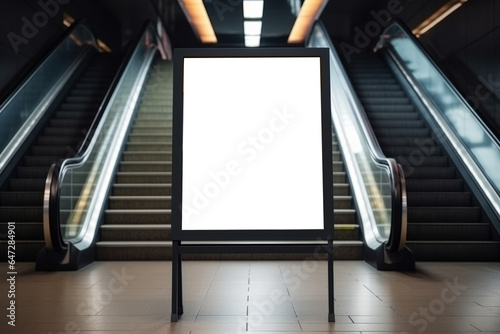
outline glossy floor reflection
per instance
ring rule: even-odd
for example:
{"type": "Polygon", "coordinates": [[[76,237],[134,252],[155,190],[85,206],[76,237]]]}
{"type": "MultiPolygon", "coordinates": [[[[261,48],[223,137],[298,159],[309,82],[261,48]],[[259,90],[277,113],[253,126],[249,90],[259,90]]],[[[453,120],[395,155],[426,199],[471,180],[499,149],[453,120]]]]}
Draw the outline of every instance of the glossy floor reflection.
{"type": "MultiPolygon", "coordinates": [[[[5,279],[0,286],[3,313],[0,333],[188,333],[192,334],[273,333],[474,333],[482,332],[500,333],[500,263],[417,263],[417,269],[414,273],[377,271],[362,261],[335,262],[335,301],[336,323],[327,323],[327,282],[326,262],[296,261],[184,261],[184,314],[178,323],[170,323],[171,277],[171,262],[97,262],[78,272],[35,272],[33,263],[18,263],[16,281],[16,327],[7,325],[8,287],[5,279]]],[[[8,271],[4,262],[4,273],[8,271]]]]}

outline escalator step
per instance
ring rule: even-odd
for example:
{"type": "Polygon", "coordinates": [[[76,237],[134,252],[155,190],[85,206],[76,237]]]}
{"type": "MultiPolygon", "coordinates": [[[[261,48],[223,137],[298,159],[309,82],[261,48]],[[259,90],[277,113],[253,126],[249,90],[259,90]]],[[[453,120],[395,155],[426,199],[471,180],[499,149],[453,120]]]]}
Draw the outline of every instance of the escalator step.
{"type": "Polygon", "coordinates": [[[417,240],[426,241],[435,240],[458,241],[488,240],[490,232],[490,225],[487,223],[408,223],[408,238],[411,240],[417,240]]]}
{"type": "Polygon", "coordinates": [[[31,192],[25,191],[21,192],[21,191],[16,192],[10,191],[12,192],[0,192],[0,202],[2,206],[14,206],[20,203],[23,203],[23,205],[34,206],[39,206],[43,205],[43,192],[31,192]]]}
{"type": "Polygon", "coordinates": [[[358,90],[368,91],[375,92],[389,92],[394,91],[399,92],[401,91],[401,87],[399,85],[395,84],[389,85],[385,85],[382,87],[379,85],[372,85],[368,84],[364,85],[359,84],[355,84],[355,88],[358,90]]]}
{"type": "Polygon", "coordinates": [[[119,183],[172,183],[172,172],[118,172],[116,176],[116,182],[119,183]]]}
{"type": "MultiPolygon", "coordinates": [[[[15,233],[16,239],[21,240],[44,240],[43,235],[44,237],[43,230],[43,223],[26,222],[22,222],[14,221],[16,223],[15,227],[15,233]]],[[[0,223],[0,234],[7,234],[7,223],[0,223]]]]}
{"type": "Polygon", "coordinates": [[[2,217],[2,220],[10,222],[35,222],[42,219],[43,215],[43,206],[0,206],[0,217],[2,217]]]}
{"type": "Polygon", "coordinates": [[[470,223],[479,222],[480,218],[480,208],[476,207],[408,207],[408,222],[415,223],[421,222],[428,223],[432,222],[447,223],[470,223]]]}
{"type": "Polygon", "coordinates": [[[412,129],[390,129],[387,128],[383,129],[374,129],[374,131],[377,135],[377,137],[418,137],[429,136],[430,134],[430,130],[426,128],[412,129]]]}
{"type": "Polygon", "coordinates": [[[171,211],[166,209],[164,210],[106,210],[105,216],[106,224],[138,224],[136,223],[145,224],[170,224],[170,219],[171,211]]]}
{"type": "Polygon", "coordinates": [[[410,156],[414,156],[416,155],[419,159],[421,156],[428,157],[442,157],[442,150],[438,147],[431,147],[425,148],[425,151],[422,150],[421,147],[414,145],[416,146],[394,146],[384,147],[383,151],[387,156],[396,157],[402,156],[407,158],[408,160],[410,156]]]}
{"type": "Polygon", "coordinates": [[[151,134],[130,134],[129,137],[129,143],[147,143],[151,142],[153,143],[158,141],[163,142],[172,142],[172,135],[170,134],[153,135],[151,134]]]}
{"type": "Polygon", "coordinates": [[[457,176],[455,175],[456,171],[454,167],[417,167],[408,172],[405,171],[405,177],[408,179],[425,179],[429,180],[434,179],[438,179],[442,180],[449,179],[453,179],[457,176]]]}
{"type": "Polygon", "coordinates": [[[86,104],[75,102],[77,103],[71,103],[65,102],[60,105],[60,109],[64,111],[93,111],[97,111],[100,105],[95,103],[89,104],[91,103],[84,103],[86,104]]]}
{"type": "Polygon", "coordinates": [[[462,191],[463,187],[463,180],[459,179],[441,180],[433,180],[411,179],[407,179],[406,184],[407,192],[449,192],[462,191]]]}
{"type": "Polygon", "coordinates": [[[401,90],[392,90],[388,91],[384,90],[359,90],[356,92],[359,97],[363,99],[366,98],[402,98],[406,97],[405,93],[401,90]]]}
{"type": "MultiPolygon", "coordinates": [[[[73,136],[64,136],[60,135],[62,136],[38,136],[37,140],[36,141],[38,145],[57,145],[63,143],[65,143],[70,146],[74,146],[77,143],[78,139],[77,139],[73,136]]],[[[86,131],[82,131],[82,135],[84,132],[86,131]]]]}
{"type": "Polygon", "coordinates": [[[109,209],[114,210],[125,210],[129,209],[136,210],[143,209],[141,210],[156,209],[171,209],[171,196],[143,196],[139,197],[129,196],[109,196],[109,209]]]}
{"type": "Polygon", "coordinates": [[[371,113],[366,116],[368,116],[370,120],[418,120],[419,118],[418,114],[417,114],[413,112],[401,112],[397,113],[389,112],[390,113],[384,112],[371,112],[371,113]]]}
{"type": "Polygon", "coordinates": [[[168,161],[161,162],[155,161],[141,161],[137,162],[131,161],[128,162],[122,161],[119,166],[119,171],[122,172],[172,172],[172,163],[168,161]]]}
{"type": "Polygon", "coordinates": [[[492,241],[469,241],[465,242],[461,241],[408,241],[407,246],[411,249],[415,256],[415,261],[481,261],[479,262],[491,261],[496,262],[500,260],[500,243],[492,241]]]}
{"type": "Polygon", "coordinates": [[[172,152],[162,152],[161,153],[157,152],[124,152],[123,155],[123,161],[171,161],[172,152]]]}
{"type": "Polygon", "coordinates": [[[357,86],[358,85],[381,85],[379,86],[387,85],[392,85],[396,84],[396,79],[392,78],[381,78],[377,77],[377,78],[357,77],[355,81],[357,86]]]}
{"type": "Polygon", "coordinates": [[[154,143],[128,143],[125,148],[127,152],[136,152],[147,151],[152,152],[156,151],[159,152],[172,151],[172,143],[165,143],[158,142],[154,143]]]}
{"type": "Polygon", "coordinates": [[[43,191],[45,187],[45,178],[41,179],[12,179],[12,178],[8,180],[9,185],[9,189],[12,191],[43,191]]]}
{"type": "Polygon", "coordinates": [[[371,104],[364,105],[365,109],[365,110],[372,112],[390,112],[401,113],[414,112],[414,108],[413,105],[400,104],[400,105],[396,104],[386,105],[372,104],[371,104]]]}
{"type": "Polygon", "coordinates": [[[405,157],[401,156],[396,156],[395,158],[397,162],[407,169],[413,170],[416,167],[427,167],[425,166],[434,167],[447,167],[449,163],[448,158],[441,156],[426,156],[426,154],[420,150],[416,150],[415,153],[405,157]]]}
{"type": "Polygon", "coordinates": [[[35,178],[41,178],[45,179],[47,176],[50,167],[49,166],[39,167],[32,167],[20,166],[16,168],[18,178],[32,179],[35,178]]]}
{"type": "Polygon", "coordinates": [[[467,206],[471,205],[471,194],[467,192],[407,192],[407,197],[408,205],[412,207],[418,207],[423,206],[427,207],[436,206],[443,206],[447,207],[460,206],[467,206]]]}
{"type": "Polygon", "coordinates": [[[57,155],[58,156],[24,156],[24,162],[26,166],[33,166],[31,167],[37,166],[46,167],[44,166],[49,166],[54,163],[58,161],[61,157],[57,155]]]}
{"type": "Polygon", "coordinates": [[[392,104],[400,105],[409,104],[410,102],[408,98],[406,97],[362,97],[361,100],[364,105],[394,105],[392,104]]]}
{"type": "Polygon", "coordinates": [[[42,130],[44,134],[50,136],[55,136],[59,135],[64,136],[81,136],[85,132],[80,128],[66,128],[50,127],[46,127],[42,130]]]}
{"type": "Polygon", "coordinates": [[[74,153],[72,149],[68,145],[56,146],[53,145],[51,146],[46,145],[48,146],[33,146],[30,148],[30,152],[32,155],[41,156],[57,156],[64,157],[68,155],[70,153],[74,153]]]}
{"type": "Polygon", "coordinates": [[[113,194],[117,196],[171,196],[171,184],[167,183],[163,184],[159,183],[155,184],[117,184],[115,183],[113,187],[113,194]]]}
{"type": "Polygon", "coordinates": [[[88,119],[51,119],[49,123],[51,127],[57,127],[62,128],[67,127],[78,128],[82,128],[89,125],[89,123],[93,120],[90,118],[88,119]]]}
{"type": "Polygon", "coordinates": [[[371,122],[372,126],[378,130],[382,130],[387,128],[391,129],[392,128],[397,128],[401,129],[410,128],[424,128],[425,124],[423,120],[413,120],[409,119],[401,120],[392,120],[384,119],[380,120],[376,119],[372,119],[371,122]]]}

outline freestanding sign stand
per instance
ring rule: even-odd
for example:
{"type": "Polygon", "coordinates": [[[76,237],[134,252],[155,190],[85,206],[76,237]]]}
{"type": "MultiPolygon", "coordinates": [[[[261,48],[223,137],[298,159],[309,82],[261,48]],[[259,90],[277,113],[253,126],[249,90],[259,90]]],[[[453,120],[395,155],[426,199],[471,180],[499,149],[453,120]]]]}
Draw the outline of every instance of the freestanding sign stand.
{"type": "Polygon", "coordinates": [[[183,312],[182,293],[182,254],[236,253],[328,253],[328,289],[329,301],[328,320],[334,322],[333,287],[333,201],[332,130],[330,104],[329,62],[327,49],[284,48],[278,49],[176,49],[174,58],[173,145],[172,189],[172,321],[177,321],[183,312]]]}

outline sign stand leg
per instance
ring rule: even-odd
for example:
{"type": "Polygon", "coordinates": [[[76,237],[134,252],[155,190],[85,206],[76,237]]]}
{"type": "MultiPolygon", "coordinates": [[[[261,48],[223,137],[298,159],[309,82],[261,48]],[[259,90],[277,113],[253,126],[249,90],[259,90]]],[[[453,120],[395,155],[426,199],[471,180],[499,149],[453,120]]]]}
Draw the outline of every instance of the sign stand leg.
{"type": "Polygon", "coordinates": [[[328,240],[328,251],[327,249],[328,255],[328,292],[329,306],[328,321],[331,322],[335,322],[334,301],[334,277],[333,254],[333,240],[329,239],[331,240],[328,240]]]}
{"type": "Polygon", "coordinates": [[[171,322],[177,322],[180,316],[183,312],[182,293],[182,257],[178,249],[179,245],[179,241],[173,241],[172,244],[172,305],[171,322]]]}

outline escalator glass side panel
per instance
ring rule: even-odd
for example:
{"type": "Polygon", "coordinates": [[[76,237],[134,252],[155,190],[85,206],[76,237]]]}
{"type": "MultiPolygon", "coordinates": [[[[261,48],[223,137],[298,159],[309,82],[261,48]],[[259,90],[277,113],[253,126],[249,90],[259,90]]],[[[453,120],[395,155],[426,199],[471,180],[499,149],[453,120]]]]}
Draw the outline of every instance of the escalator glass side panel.
{"type": "Polygon", "coordinates": [[[81,243],[81,248],[86,248],[93,242],[99,220],[99,216],[105,206],[108,187],[111,183],[122,146],[135,110],[153,57],[156,51],[151,45],[155,39],[155,32],[150,28],[144,34],[135,49],[114,91],[89,144],[82,160],[76,163],[70,161],[64,164],[61,168],[62,179],[60,183],[59,214],[60,228],[64,241],[74,244],[81,243]]]}
{"type": "Polygon", "coordinates": [[[390,165],[381,163],[385,158],[384,156],[374,157],[381,150],[367,121],[360,118],[359,114],[362,107],[359,101],[354,95],[354,91],[343,68],[339,57],[325,32],[316,24],[309,42],[309,47],[325,47],[330,49],[332,121],[337,132],[338,140],[342,147],[342,152],[349,174],[361,221],[365,241],[368,247],[375,249],[390,238],[393,209],[392,204],[392,186],[390,165]]]}
{"type": "Polygon", "coordinates": [[[33,73],[0,107],[0,173],[4,169],[19,146],[26,138],[32,128],[44,114],[57,92],[64,84],[64,78],[68,77],[77,63],[83,52],[89,49],[94,41],[91,33],[85,26],[78,26],[33,73]]]}
{"type": "Polygon", "coordinates": [[[392,57],[405,74],[430,111],[432,115],[454,147],[464,163],[471,172],[500,217],[500,172],[500,144],[496,138],[484,124],[472,108],[457,91],[422,48],[406,30],[396,22],[389,26],[384,33],[377,48],[386,48],[392,57]]]}

